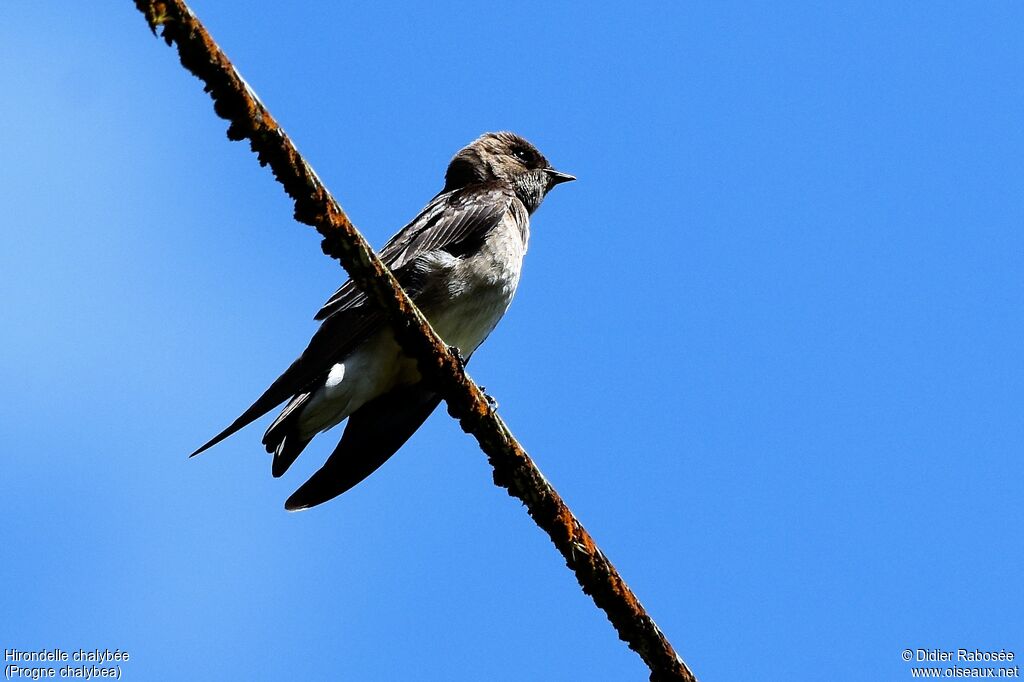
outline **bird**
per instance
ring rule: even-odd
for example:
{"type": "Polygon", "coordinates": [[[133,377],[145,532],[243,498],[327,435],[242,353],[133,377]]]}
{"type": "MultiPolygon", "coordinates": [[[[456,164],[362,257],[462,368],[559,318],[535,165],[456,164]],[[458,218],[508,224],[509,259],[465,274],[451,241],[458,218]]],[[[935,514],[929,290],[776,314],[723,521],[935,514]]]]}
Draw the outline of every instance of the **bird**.
{"type": "MultiPolygon", "coordinates": [[[[197,456],[284,403],[261,439],[272,456],[272,476],[281,477],[315,436],[348,420],[339,443],[323,465],[285,501],[287,511],[304,510],[335,498],[364,480],[400,449],[440,403],[441,397],[420,375],[415,360],[404,354],[384,316],[349,279],[326,301],[313,318],[321,323],[302,354],[232,423],[189,456],[197,456]]],[[[577,178],[554,169],[532,143],[512,132],[485,133],[456,153],[446,168],[444,187],[414,218],[385,244],[379,255],[446,344],[456,349],[467,362],[506,312],[517,289],[530,234],[530,218],[553,187],[577,178]]]]}

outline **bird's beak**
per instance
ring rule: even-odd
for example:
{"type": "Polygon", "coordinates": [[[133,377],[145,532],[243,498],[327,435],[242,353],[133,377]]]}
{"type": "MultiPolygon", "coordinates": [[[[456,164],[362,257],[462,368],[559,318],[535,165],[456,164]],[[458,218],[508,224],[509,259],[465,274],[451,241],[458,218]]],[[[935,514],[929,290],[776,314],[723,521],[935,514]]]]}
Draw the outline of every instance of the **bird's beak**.
{"type": "Polygon", "coordinates": [[[546,168],[545,171],[548,176],[548,189],[549,189],[559,184],[576,180],[575,176],[558,171],[552,168],[546,168]]]}

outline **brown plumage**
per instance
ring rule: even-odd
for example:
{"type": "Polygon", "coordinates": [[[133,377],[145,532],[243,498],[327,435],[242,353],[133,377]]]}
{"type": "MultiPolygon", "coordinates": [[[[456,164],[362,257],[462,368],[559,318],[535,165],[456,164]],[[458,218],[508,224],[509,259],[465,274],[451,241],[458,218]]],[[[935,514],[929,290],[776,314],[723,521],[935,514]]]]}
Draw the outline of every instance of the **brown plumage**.
{"type": "MultiPolygon", "coordinates": [[[[437,406],[440,398],[422,383],[414,363],[401,352],[383,318],[350,280],[331,296],[314,318],[323,322],[302,355],[232,424],[193,453],[193,457],[224,439],[284,402],[289,401],[262,438],[268,452],[274,453],[272,475],[281,476],[315,435],[349,419],[342,440],[322,468],[287,500],[286,509],[304,509],[331,499],[360,482],[396,452],[437,406]]],[[[515,291],[529,236],[529,218],[553,186],[575,178],[554,170],[532,144],[511,132],[487,133],[459,151],[449,163],[442,191],[380,251],[380,256],[445,341],[458,347],[467,360],[503,315],[515,291]]]]}

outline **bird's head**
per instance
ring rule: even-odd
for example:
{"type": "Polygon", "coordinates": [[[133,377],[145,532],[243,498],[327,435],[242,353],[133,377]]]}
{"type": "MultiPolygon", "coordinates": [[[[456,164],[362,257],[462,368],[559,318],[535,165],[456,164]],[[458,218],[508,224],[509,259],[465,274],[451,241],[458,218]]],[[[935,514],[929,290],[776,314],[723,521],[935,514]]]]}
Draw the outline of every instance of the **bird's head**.
{"type": "Polygon", "coordinates": [[[530,142],[511,132],[485,133],[462,149],[454,156],[447,169],[444,191],[449,191],[475,184],[495,182],[505,182],[511,186],[530,213],[536,210],[546,194],[555,185],[577,179],[573,176],[560,172],[552,168],[547,160],[530,142]]]}

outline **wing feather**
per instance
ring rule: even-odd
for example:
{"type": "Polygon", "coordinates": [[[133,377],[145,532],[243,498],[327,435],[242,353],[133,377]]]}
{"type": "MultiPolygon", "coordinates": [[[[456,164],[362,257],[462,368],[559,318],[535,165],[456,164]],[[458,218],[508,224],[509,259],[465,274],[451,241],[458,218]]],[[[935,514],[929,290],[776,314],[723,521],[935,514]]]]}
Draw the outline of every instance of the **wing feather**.
{"type": "MultiPolygon", "coordinates": [[[[415,300],[422,282],[415,270],[415,261],[420,255],[439,250],[447,250],[457,256],[464,245],[481,240],[501,221],[516,197],[510,188],[498,186],[478,186],[439,194],[407,225],[387,243],[381,252],[381,258],[415,300]]],[[[349,280],[328,300],[314,318],[323,322],[303,353],[248,409],[226,428],[194,452],[194,456],[215,445],[292,397],[317,387],[334,363],[343,358],[384,325],[384,316],[372,307],[364,294],[349,280]]]]}
{"type": "Polygon", "coordinates": [[[320,504],[345,492],[369,476],[397,451],[430,415],[440,402],[440,396],[420,384],[398,388],[369,402],[351,416],[339,444],[323,466],[286,501],[286,510],[305,509],[320,504]]]}
{"type": "MultiPolygon", "coordinates": [[[[382,248],[380,257],[402,283],[401,271],[411,264],[417,257],[425,252],[450,249],[468,240],[477,241],[495,227],[509,209],[515,194],[506,187],[496,185],[491,187],[464,189],[439,194],[407,225],[382,248]]],[[[337,313],[363,304],[367,298],[349,279],[327,301],[315,315],[315,320],[323,320],[337,313]]]]}

